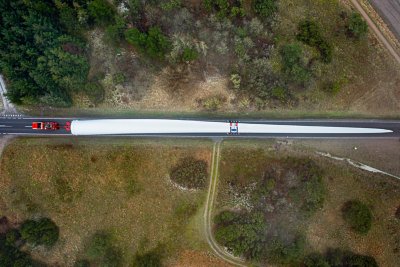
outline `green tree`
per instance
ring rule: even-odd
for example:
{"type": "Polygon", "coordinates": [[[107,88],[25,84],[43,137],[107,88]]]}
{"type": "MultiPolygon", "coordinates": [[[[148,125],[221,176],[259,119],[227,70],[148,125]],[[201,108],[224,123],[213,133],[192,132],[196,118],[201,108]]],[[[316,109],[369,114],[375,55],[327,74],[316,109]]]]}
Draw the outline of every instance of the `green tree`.
{"type": "Polygon", "coordinates": [[[305,65],[302,58],[303,54],[302,50],[300,45],[296,44],[289,44],[282,47],[281,52],[282,61],[283,65],[283,69],[288,78],[293,81],[299,83],[303,83],[307,82],[310,78],[310,74],[305,65]]]}
{"type": "Polygon", "coordinates": [[[347,222],[354,231],[361,234],[366,234],[370,230],[372,223],[372,214],[370,210],[367,205],[358,200],[352,200],[347,202],[343,205],[342,212],[343,219],[347,222]]]}
{"type": "Polygon", "coordinates": [[[353,12],[350,17],[347,27],[347,28],[349,35],[357,39],[359,39],[363,37],[367,34],[368,30],[368,26],[359,13],[353,12]]]}
{"type": "Polygon", "coordinates": [[[101,26],[105,26],[110,24],[113,23],[115,15],[115,11],[113,6],[106,0],[93,0],[89,3],[88,8],[89,14],[91,18],[95,21],[95,23],[101,26]]]}
{"type": "Polygon", "coordinates": [[[103,266],[116,267],[121,266],[121,262],[122,258],[121,252],[118,248],[113,245],[113,240],[112,235],[107,232],[101,231],[97,231],[91,238],[86,248],[86,254],[89,259],[103,266]]]}
{"type": "Polygon", "coordinates": [[[136,47],[140,51],[145,53],[151,57],[157,59],[164,59],[165,55],[170,48],[170,43],[167,37],[163,35],[159,27],[151,27],[147,33],[142,33],[136,28],[132,28],[125,31],[125,37],[128,42],[136,47]]]}
{"type": "Polygon", "coordinates": [[[270,18],[275,14],[278,9],[278,1],[276,0],[255,0],[254,3],[254,9],[256,13],[260,16],[264,18],[270,18]]]}
{"type": "Polygon", "coordinates": [[[297,35],[297,39],[308,45],[312,46],[318,49],[321,55],[321,60],[326,63],[330,63],[332,60],[333,48],[331,44],[322,36],[322,32],[320,26],[317,22],[309,20],[305,20],[300,23],[298,28],[299,32],[297,35]]]}
{"type": "Polygon", "coordinates": [[[224,246],[228,247],[236,256],[243,256],[249,259],[260,259],[261,256],[264,249],[267,226],[263,214],[259,212],[247,213],[236,213],[229,211],[224,211],[216,216],[214,220],[217,226],[215,232],[215,237],[218,242],[224,246]]]}
{"type": "Polygon", "coordinates": [[[21,226],[21,230],[20,231],[22,239],[35,246],[38,245],[53,246],[57,241],[59,237],[59,228],[51,219],[47,218],[42,218],[38,220],[28,220],[24,222],[21,226]]]}

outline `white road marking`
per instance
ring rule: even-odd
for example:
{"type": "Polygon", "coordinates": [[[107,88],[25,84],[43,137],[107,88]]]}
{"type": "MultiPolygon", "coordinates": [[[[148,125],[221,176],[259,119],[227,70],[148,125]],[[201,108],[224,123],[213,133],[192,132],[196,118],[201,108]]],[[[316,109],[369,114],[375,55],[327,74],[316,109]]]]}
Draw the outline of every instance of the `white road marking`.
{"type": "Polygon", "coordinates": [[[393,177],[393,178],[400,179],[400,177],[383,171],[370,166],[364,164],[359,162],[357,162],[347,158],[344,158],[333,156],[329,153],[321,152],[317,151],[316,153],[319,155],[333,159],[340,161],[344,161],[353,166],[360,169],[375,173],[378,173],[393,177]]]}
{"type": "Polygon", "coordinates": [[[1,125],[0,126],[1,127],[11,127],[13,126],[1,125]]]}

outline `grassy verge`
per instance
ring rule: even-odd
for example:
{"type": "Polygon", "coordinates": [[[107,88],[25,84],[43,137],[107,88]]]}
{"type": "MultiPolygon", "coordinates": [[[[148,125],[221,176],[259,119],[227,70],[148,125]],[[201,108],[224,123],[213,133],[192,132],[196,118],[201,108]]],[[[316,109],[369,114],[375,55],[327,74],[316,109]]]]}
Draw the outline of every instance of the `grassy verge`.
{"type": "Polygon", "coordinates": [[[60,228],[60,240],[51,251],[39,249],[31,252],[35,257],[52,265],[63,264],[71,265],[77,259],[93,258],[99,251],[92,248],[93,236],[106,236],[112,246],[115,255],[121,255],[123,267],[131,264],[136,253],[141,254],[155,249],[162,255],[164,263],[174,264],[183,249],[187,253],[194,250],[204,251],[205,247],[196,229],[196,221],[205,197],[205,190],[188,191],[177,188],[169,179],[169,171],[182,157],[191,156],[210,162],[211,143],[207,141],[171,140],[163,141],[123,139],[119,140],[99,139],[69,139],[65,140],[57,139],[19,139],[11,144],[5,149],[1,163],[0,198],[0,211],[2,216],[6,216],[15,224],[26,218],[47,216],[53,219],[60,228]]]}
{"type": "Polygon", "coordinates": [[[370,113],[366,113],[346,111],[318,111],[296,110],[286,110],[264,111],[258,111],[248,112],[244,111],[240,112],[214,112],[196,111],[190,112],[188,111],[174,112],[166,110],[154,111],[149,111],[126,109],[99,109],[95,108],[91,109],[78,109],[73,108],[69,109],[20,109],[24,114],[32,116],[51,117],[83,117],[94,118],[99,117],[104,118],[177,118],[193,118],[198,119],[202,118],[215,119],[225,119],[229,118],[246,119],[315,119],[319,118],[336,119],[400,119],[400,116],[398,112],[388,113],[383,115],[372,112],[370,113]]]}

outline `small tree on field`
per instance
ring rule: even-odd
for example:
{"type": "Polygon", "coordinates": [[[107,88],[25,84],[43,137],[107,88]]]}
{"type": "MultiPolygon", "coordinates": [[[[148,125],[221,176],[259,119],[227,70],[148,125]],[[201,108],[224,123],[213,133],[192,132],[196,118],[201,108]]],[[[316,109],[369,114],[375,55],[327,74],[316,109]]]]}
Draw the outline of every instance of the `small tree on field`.
{"type": "Polygon", "coordinates": [[[23,223],[20,231],[22,239],[33,245],[38,245],[53,246],[57,241],[59,237],[59,228],[51,219],[47,218],[42,218],[38,220],[28,220],[23,223]]]}
{"type": "Polygon", "coordinates": [[[342,209],[342,214],[344,219],[356,233],[365,234],[370,230],[372,223],[372,214],[370,210],[367,205],[358,200],[353,200],[345,203],[342,209]]]}
{"type": "Polygon", "coordinates": [[[363,37],[367,34],[368,30],[368,26],[359,13],[355,13],[354,11],[350,17],[349,22],[347,27],[348,31],[349,34],[353,37],[357,39],[359,39],[363,37]]]}

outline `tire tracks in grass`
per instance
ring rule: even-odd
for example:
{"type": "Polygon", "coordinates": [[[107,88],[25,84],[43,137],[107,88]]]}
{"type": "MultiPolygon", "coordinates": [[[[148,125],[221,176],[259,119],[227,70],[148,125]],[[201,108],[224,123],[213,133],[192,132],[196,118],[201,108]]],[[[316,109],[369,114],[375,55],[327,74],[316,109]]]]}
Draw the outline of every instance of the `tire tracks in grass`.
{"type": "Polygon", "coordinates": [[[218,179],[220,154],[221,140],[219,140],[214,143],[213,150],[211,168],[209,185],[204,214],[203,221],[204,225],[204,231],[207,242],[210,247],[216,256],[233,265],[238,266],[247,266],[244,260],[234,256],[228,252],[217,243],[213,235],[212,230],[212,222],[213,208],[216,195],[216,191],[218,179]]]}

